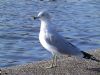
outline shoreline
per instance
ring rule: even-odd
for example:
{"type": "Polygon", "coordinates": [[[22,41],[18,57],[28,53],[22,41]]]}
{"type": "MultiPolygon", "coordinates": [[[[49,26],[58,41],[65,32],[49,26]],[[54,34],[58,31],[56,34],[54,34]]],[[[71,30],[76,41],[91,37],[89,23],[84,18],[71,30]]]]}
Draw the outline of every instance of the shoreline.
{"type": "MultiPolygon", "coordinates": [[[[57,67],[48,69],[46,67],[50,65],[51,61],[52,60],[45,61],[41,61],[33,63],[31,63],[20,65],[9,67],[7,67],[1,68],[1,73],[0,75],[100,75],[100,63],[90,60],[84,60],[86,59],[81,60],[76,58],[77,57],[67,57],[65,56],[61,57],[59,60],[58,58],[57,67]]],[[[100,59],[100,49],[97,49],[93,51],[89,51],[89,53],[93,54],[96,58],[100,59]]]]}

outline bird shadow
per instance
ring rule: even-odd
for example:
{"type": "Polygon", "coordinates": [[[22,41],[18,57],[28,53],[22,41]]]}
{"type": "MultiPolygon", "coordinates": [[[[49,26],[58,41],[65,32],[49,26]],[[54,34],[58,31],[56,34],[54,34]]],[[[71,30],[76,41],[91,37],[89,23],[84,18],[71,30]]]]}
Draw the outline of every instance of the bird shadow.
{"type": "Polygon", "coordinates": [[[93,71],[100,72],[100,68],[87,68],[87,70],[93,71]]]}

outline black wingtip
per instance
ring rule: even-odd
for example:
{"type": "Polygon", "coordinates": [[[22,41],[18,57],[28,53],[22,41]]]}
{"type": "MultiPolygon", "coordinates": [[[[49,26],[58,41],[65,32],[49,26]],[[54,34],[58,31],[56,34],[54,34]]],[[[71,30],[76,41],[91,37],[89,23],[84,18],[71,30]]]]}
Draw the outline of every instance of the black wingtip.
{"type": "Polygon", "coordinates": [[[91,59],[92,60],[98,62],[100,62],[100,60],[92,56],[91,59]]]}
{"type": "Polygon", "coordinates": [[[100,62],[100,60],[95,57],[92,55],[86,52],[82,51],[81,51],[84,56],[83,57],[83,58],[88,59],[90,59],[97,62],[100,62]]]}

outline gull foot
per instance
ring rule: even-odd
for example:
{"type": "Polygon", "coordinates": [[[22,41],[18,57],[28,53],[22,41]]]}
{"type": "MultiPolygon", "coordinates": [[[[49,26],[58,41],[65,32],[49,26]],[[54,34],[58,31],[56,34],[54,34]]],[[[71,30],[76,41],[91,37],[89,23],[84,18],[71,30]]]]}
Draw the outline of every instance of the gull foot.
{"type": "Polygon", "coordinates": [[[57,67],[57,65],[51,65],[47,67],[45,68],[48,69],[49,69],[57,67]]]}

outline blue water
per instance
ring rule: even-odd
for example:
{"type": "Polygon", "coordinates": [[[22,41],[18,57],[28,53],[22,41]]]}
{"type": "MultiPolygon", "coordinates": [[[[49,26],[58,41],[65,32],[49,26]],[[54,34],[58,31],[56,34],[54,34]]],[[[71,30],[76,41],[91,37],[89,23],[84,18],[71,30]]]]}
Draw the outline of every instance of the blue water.
{"type": "Polygon", "coordinates": [[[91,49],[100,48],[100,0],[60,0],[62,1],[58,0],[54,1],[55,2],[44,0],[45,1],[35,0],[0,0],[0,67],[5,67],[12,66],[20,64],[30,63],[31,62],[44,60],[48,60],[51,58],[51,54],[43,48],[40,44],[38,39],[38,35],[39,31],[40,23],[39,21],[33,21],[32,17],[30,16],[35,15],[37,15],[38,12],[45,9],[49,11],[50,12],[52,16],[52,20],[54,25],[60,34],[64,36],[65,38],[78,47],[82,50],[86,50],[84,51],[91,49]]]}

